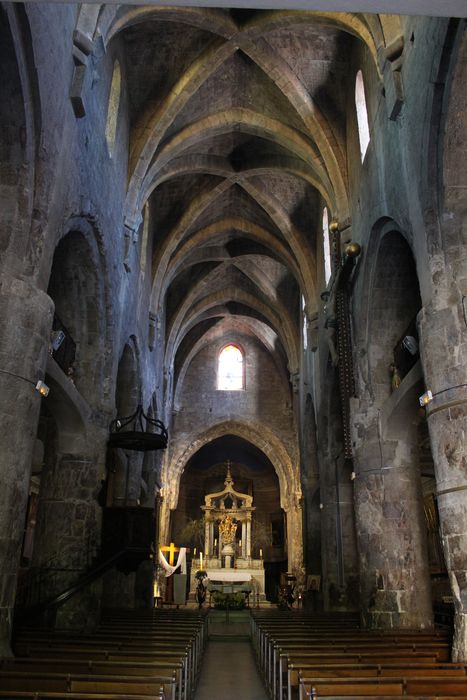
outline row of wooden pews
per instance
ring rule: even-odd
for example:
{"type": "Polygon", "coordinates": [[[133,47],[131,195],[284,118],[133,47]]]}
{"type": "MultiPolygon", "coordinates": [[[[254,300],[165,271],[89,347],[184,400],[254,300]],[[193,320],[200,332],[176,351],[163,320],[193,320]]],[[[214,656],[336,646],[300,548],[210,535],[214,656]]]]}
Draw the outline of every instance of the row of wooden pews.
{"type": "Polygon", "coordinates": [[[450,633],[444,630],[360,630],[355,616],[347,614],[310,614],[300,611],[252,611],[252,639],[259,667],[273,700],[287,700],[326,697],[350,700],[372,697],[385,698],[400,696],[419,699],[467,697],[467,664],[450,663],[450,633]]]}
{"type": "Polygon", "coordinates": [[[15,658],[0,658],[0,698],[18,698],[96,700],[189,700],[193,698],[207,637],[207,616],[196,611],[158,609],[153,611],[114,611],[106,615],[98,630],[92,635],[71,635],[66,631],[22,628],[14,639],[15,658]]]}

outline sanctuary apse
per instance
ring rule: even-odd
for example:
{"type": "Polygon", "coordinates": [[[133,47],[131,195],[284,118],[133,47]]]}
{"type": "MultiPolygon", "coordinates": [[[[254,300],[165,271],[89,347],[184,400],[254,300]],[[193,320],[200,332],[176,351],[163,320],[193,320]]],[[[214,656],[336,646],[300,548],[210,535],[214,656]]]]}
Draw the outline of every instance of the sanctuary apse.
{"type": "MultiPolygon", "coordinates": [[[[0,457],[0,653],[9,654],[14,618],[41,608],[55,626],[83,630],[95,626],[105,608],[143,608],[153,605],[154,555],[160,545],[198,546],[180,536],[189,521],[199,519],[204,495],[221,493],[228,458],[246,511],[240,559],[263,562],[265,596],[273,600],[281,572],[320,581],[319,604],[326,611],[358,611],[364,627],[431,628],[436,614],[453,615],[453,659],[467,660],[467,477],[466,466],[467,328],[466,216],[467,206],[467,45],[464,18],[322,11],[211,8],[30,2],[0,4],[0,410],[2,429],[0,457]],[[139,406],[140,430],[154,434],[159,420],[168,429],[167,449],[154,450],[108,443],[111,424],[127,432],[139,406]],[[233,347],[239,365],[226,384],[218,384],[219,360],[225,347],[233,347]],[[249,507],[262,527],[263,556],[248,544],[249,507]],[[71,589],[61,605],[49,603],[71,589]]],[[[206,552],[213,564],[215,534],[208,527],[206,552]]]]}

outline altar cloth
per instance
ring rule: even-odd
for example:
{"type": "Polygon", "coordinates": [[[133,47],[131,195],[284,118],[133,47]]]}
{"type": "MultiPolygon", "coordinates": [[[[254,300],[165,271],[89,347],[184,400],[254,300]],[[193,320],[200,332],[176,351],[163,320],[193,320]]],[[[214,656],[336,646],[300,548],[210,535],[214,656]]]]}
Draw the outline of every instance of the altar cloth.
{"type": "Polygon", "coordinates": [[[242,582],[251,581],[252,577],[251,573],[242,572],[237,570],[233,571],[228,571],[216,569],[208,569],[207,574],[210,581],[233,582],[242,582]]]}

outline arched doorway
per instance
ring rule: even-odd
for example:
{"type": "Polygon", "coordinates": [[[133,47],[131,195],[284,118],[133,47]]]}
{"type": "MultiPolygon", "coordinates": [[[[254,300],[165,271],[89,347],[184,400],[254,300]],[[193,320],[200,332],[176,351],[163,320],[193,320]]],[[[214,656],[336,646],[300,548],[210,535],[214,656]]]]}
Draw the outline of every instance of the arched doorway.
{"type": "Polygon", "coordinates": [[[222,491],[226,473],[226,460],[230,461],[232,475],[236,490],[252,496],[255,509],[253,517],[251,555],[253,559],[263,559],[265,571],[266,597],[270,600],[276,600],[280,571],[287,571],[287,536],[285,514],[281,507],[279,481],[273,466],[267,456],[257,447],[243,438],[233,435],[225,435],[214,440],[204,446],[190,458],[180,479],[179,497],[177,508],[172,512],[171,532],[173,541],[198,550],[204,546],[203,514],[201,510],[206,494],[222,491]]]}

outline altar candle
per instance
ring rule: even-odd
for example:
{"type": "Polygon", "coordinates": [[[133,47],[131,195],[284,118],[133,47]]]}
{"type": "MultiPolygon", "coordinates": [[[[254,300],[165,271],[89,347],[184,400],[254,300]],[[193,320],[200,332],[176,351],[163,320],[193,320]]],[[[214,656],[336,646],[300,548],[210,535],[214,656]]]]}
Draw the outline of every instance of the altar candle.
{"type": "Polygon", "coordinates": [[[203,568],[203,554],[204,553],[200,552],[200,570],[204,569],[203,568]]]}
{"type": "Polygon", "coordinates": [[[217,539],[215,539],[214,542],[214,547],[218,546],[217,545],[217,539]]]}
{"type": "Polygon", "coordinates": [[[263,553],[261,547],[260,550],[260,557],[262,560],[263,553]]]}
{"type": "Polygon", "coordinates": [[[194,548],[193,557],[195,558],[196,556],[197,548],[194,548]]]}
{"type": "Polygon", "coordinates": [[[241,549],[242,545],[242,540],[239,540],[239,546],[241,549]]]}

